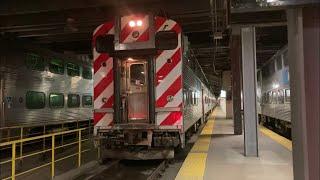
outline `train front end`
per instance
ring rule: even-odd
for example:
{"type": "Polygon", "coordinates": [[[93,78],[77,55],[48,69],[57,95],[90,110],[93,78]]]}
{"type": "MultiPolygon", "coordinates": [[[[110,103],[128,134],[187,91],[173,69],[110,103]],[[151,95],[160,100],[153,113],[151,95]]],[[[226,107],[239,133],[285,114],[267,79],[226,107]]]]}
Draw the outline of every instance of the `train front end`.
{"type": "Polygon", "coordinates": [[[102,158],[137,159],[161,159],[174,157],[174,148],[184,145],[183,121],[182,66],[181,31],[179,24],[172,20],[147,14],[148,15],[133,15],[117,17],[113,21],[105,23],[96,28],[93,34],[94,84],[94,129],[95,139],[100,150],[102,158]]]}

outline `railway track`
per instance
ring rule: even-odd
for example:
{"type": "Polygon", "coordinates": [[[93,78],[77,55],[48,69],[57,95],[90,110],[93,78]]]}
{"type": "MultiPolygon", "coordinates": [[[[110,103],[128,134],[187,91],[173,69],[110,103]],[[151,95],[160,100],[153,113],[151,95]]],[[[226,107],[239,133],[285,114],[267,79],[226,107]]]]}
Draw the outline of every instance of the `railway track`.
{"type": "Polygon", "coordinates": [[[150,175],[147,179],[148,180],[154,180],[158,179],[159,176],[161,176],[161,172],[164,171],[167,165],[167,161],[165,160],[163,160],[159,165],[150,175]]]}
{"type": "Polygon", "coordinates": [[[124,180],[128,179],[129,180],[133,179],[138,180],[154,180],[158,179],[161,175],[162,172],[166,169],[168,161],[164,160],[149,160],[145,161],[139,160],[112,160],[111,162],[107,163],[106,167],[102,169],[98,169],[94,170],[97,172],[89,172],[77,178],[76,179],[76,180],[80,179],[89,180],[124,180]]]}

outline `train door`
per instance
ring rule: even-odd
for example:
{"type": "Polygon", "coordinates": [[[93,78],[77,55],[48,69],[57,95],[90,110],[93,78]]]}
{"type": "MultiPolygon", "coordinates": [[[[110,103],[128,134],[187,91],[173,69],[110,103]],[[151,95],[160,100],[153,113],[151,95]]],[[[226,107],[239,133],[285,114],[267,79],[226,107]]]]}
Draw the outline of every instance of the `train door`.
{"type": "Polygon", "coordinates": [[[120,86],[122,90],[121,96],[122,112],[122,118],[125,122],[130,123],[148,123],[148,83],[147,79],[148,74],[147,67],[147,61],[143,59],[135,59],[129,58],[122,62],[121,82],[120,86]]]}

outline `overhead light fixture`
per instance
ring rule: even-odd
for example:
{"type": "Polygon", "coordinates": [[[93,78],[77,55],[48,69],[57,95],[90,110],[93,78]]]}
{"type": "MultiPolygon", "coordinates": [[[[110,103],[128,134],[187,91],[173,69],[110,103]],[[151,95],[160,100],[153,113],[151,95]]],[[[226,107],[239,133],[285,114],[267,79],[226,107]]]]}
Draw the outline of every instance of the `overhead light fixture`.
{"type": "Polygon", "coordinates": [[[130,57],[126,60],[130,61],[134,61],[133,58],[130,57]]]}
{"type": "Polygon", "coordinates": [[[267,0],[268,3],[272,3],[277,1],[279,0],[267,0]]]}

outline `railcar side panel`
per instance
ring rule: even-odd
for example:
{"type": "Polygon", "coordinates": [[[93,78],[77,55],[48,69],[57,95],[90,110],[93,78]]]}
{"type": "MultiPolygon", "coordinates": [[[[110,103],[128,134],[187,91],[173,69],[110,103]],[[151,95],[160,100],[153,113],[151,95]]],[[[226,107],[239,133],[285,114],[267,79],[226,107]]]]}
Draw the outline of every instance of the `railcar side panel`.
{"type": "Polygon", "coordinates": [[[183,115],[184,123],[184,131],[186,131],[196,122],[202,117],[202,86],[201,82],[194,73],[188,66],[184,66],[183,72],[184,88],[184,95],[185,99],[184,106],[184,117],[183,115]]]}
{"type": "MultiPolygon", "coordinates": [[[[77,76],[71,77],[66,74],[66,66],[64,66],[63,74],[57,74],[50,72],[48,67],[49,61],[55,58],[63,60],[64,65],[66,62],[79,63],[71,57],[67,57],[34,48],[20,47],[13,47],[1,54],[1,65],[0,70],[1,75],[3,96],[2,98],[4,102],[3,113],[1,120],[1,125],[6,126],[29,124],[40,124],[61,123],[67,121],[79,121],[92,119],[92,106],[83,106],[83,96],[92,96],[92,80],[77,76]],[[27,92],[38,92],[43,94],[45,104],[40,108],[29,109],[26,105],[27,92]],[[44,60],[44,64],[43,71],[32,70],[26,67],[26,57],[28,53],[34,53],[41,56],[44,60]],[[49,101],[50,103],[49,95],[53,93],[63,94],[63,107],[55,108],[50,107],[49,101]],[[74,94],[79,95],[79,107],[67,107],[67,100],[68,94],[74,94]]],[[[91,67],[90,63],[85,63],[78,66],[86,65],[86,66],[91,67]]]]}

